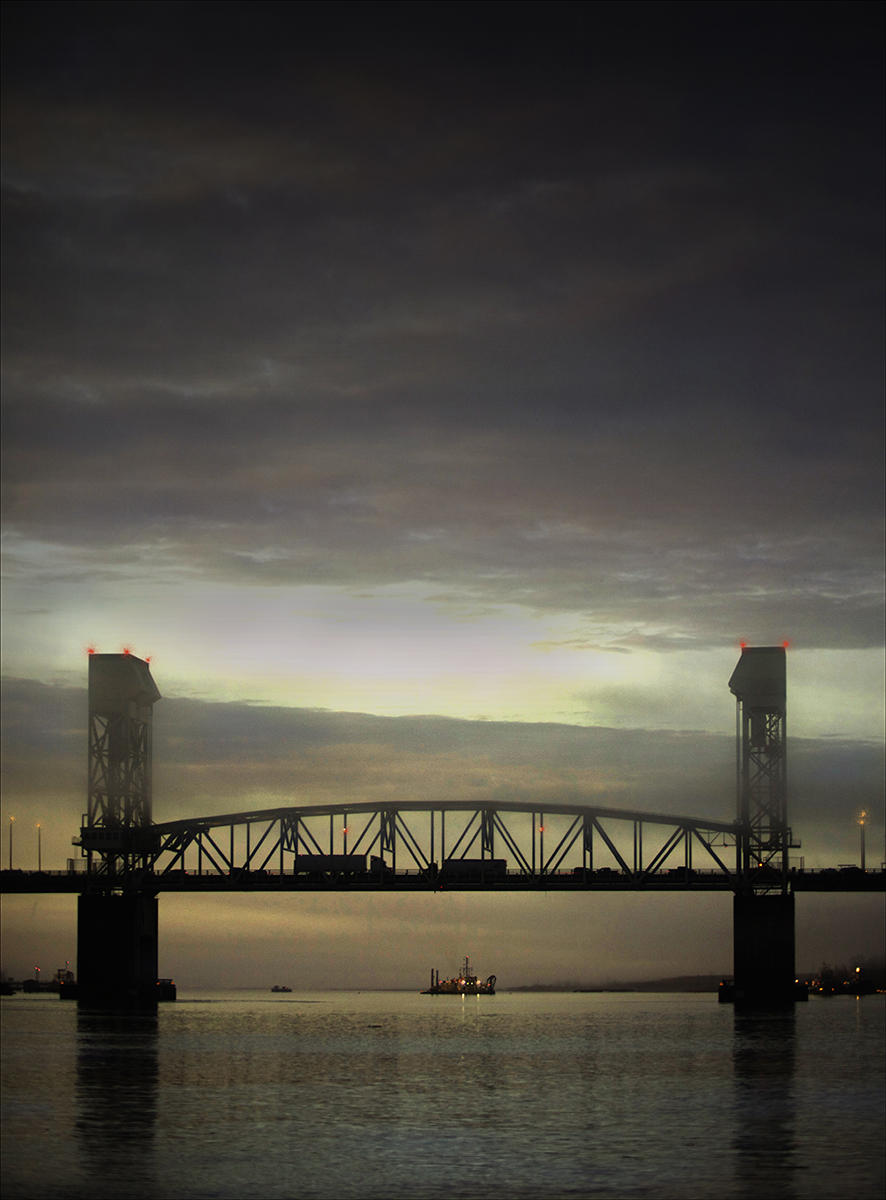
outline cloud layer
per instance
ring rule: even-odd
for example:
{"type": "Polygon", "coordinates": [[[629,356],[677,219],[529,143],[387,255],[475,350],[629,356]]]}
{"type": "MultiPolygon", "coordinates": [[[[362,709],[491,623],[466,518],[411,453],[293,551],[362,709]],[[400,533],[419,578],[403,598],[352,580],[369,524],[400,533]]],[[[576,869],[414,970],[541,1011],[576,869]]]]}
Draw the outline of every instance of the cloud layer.
{"type": "Polygon", "coordinates": [[[862,648],[882,645],[882,445],[881,154],[871,6],[843,5],[839,32],[810,10],[801,20],[776,4],[761,46],[755,11],[708,14],[679,10],[642,30],[611,5],[592,18],[558,6],[527,23],[482,6],[469,35],[442,10],[375,7],[372,22],[348,7],[345,35],[320,12],[284,16],[271,4],[254,24],[237,5],[220,10],[209,35],[189,5],[145,18],[137,11],[59,17],[38,62],[26,6],[12,6],[6,105],[5,508],[9,569],[59,605],[88,580],[204,580],[224,586],[359,588],[421,583],[457,599],[574,614],[619,633],[627,626],[666,645],[705,645],[786,625],[805,646],[862,648]]]}

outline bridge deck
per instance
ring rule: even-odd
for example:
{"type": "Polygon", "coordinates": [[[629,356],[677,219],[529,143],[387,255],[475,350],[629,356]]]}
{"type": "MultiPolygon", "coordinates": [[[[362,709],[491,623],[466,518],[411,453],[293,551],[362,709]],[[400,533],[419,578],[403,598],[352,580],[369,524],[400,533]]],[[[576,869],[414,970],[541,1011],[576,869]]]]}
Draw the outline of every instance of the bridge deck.
{"type": "MultiPolygon", "coordinates": [[[[569,892],[592,891],[625,892],[737,891],[738,877],[718,871],[695,871],[683,878],[671,874],[637,875],[615,872],[586,872],[584,877],[571,871],[532,875],[514,871],[490,880],[435,880],[418,871],[389,872],[382,877],[367,875],[310,877],[266,871],[234,871],[229,874],[176,872],[162,873],[145,872],[135,876],[117,878],[82,872],[0,870],[0,892],[7,894],[70,894],[127,887],[157,893],[280,892],[362,891],[400,893],[423,891],[477,891],[496,892],[559,891],[569,892]]],[[[817,869],[790,872],[789,889],[795,892],[886,892],[886,871],[817,869]]]]}

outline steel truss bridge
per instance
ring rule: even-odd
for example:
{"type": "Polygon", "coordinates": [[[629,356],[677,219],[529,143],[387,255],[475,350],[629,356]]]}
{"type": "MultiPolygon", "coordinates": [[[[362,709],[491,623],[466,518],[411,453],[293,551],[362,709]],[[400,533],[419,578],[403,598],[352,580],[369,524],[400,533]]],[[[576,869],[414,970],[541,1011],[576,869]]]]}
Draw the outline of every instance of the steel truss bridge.
{"type": "MultiPolygon", "coordinates": [[[[743,865],[741,823],[593,806],[478,803],[458,800],[435,805],[409,800],[397,803],[283,807],[156,823],[137,830],[85,824],[76,840],[84,856],[67,872],[2,872],[2,891],[65,892],[132,890],[159,892],[382,890],[394,892],[430,890],[684,890],[737,891],[749,885],[756,894],[785,889],[784,873],[766,862],[743,865]]],[[[809,871],[788,869],[787,890],[884,890],[884,873],[854,869],[809,871]]]]}
{"type": "Polygon", "coordinates": [[[89,667],[89,766],[87,807],[75,842],[81,853],[60,873],[0,871],[3,892],[78,892],[78,997],[84,1004],[108,1007],[154,1006],[158,999],[158,893],[355,890],[397,893],[446,890],[521,891],[557,890],[716,891],[733,893],[734,1001],[743,1004],[794,1003],[794,891],[884,891],[884,873],[859,869],[806,872],[792,864],[788,853],[798,846],[788,822],[786,762],[786,684],[784,647],[745,647],[728,685],[737,699],[737,818],[727,821],[585,805],[451,801],[437,804],[419,801],[291,806],[154,823],[152,813],[152,708],[160,696],[147,662],[130,655],[91,655],[89,667]]]}

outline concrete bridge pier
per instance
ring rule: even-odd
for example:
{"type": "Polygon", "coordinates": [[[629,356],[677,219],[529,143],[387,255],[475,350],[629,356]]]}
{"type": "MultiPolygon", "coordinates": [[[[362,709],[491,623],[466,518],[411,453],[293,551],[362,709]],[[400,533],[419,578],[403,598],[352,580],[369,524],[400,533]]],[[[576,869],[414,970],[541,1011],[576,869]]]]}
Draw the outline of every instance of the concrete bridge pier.
{"type": "Polygon", "coordinates": [[[733,918],[734,994],[735,1004],[756,1007],[779,1006],[792,1003],[798,998],[795,980],[795,907],[793,894],[772,894],[768,895],[736,894],[734,898],[733,918]]]}
{"type": "Polygon", "coordinates": [[[143,893],[125,894],[81,894],[78,900],[78,1000],[86,1006],[119,1009],[152,1007],[157,1004],[158,936],[158,905],[156,896],[143,893]]]}

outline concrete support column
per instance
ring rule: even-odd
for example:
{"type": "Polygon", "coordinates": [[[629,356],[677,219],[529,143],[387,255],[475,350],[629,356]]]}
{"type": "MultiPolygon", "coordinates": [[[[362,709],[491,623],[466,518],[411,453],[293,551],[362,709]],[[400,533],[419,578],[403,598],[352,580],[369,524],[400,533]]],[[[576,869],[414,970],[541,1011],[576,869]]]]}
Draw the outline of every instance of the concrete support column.
{"type": "Polygon", "coordinates": [[[78,902],[78,996],[81,1003],[96,1007],[121,1008],[145,1007],[157,1004],[158,934],[158,908],[156,895],[137,893],[128,895],[82,894],[78,902]]]}
{"type": "Polygon", "coordinates": [[[735,1001],[756,1006],[777,1005],[794,1002],[795,996],[795,907],[793,894],[734,895],[733,924],[735,1001]]]}

